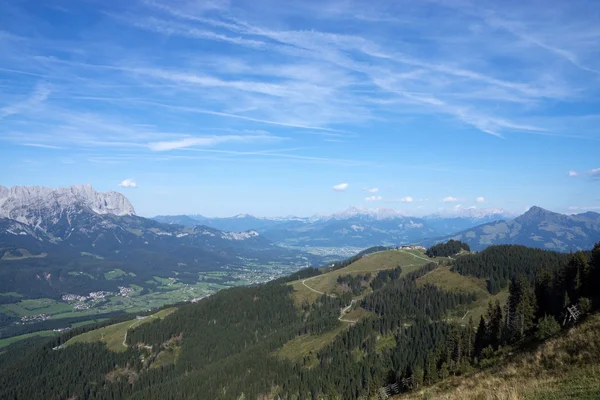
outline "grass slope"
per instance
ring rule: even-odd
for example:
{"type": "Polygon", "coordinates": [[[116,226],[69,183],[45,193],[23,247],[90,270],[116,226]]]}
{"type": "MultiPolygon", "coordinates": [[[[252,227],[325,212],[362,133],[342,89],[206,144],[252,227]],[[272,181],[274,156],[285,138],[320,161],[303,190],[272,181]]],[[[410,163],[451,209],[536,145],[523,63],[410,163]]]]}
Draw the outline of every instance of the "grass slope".
{"type": "Polygon", "coordinates": [[[44,331],[40,331],[17,336],[15,336],[3,339],[0,339],[0,349],[18,341],[38,336],[41,337],[49,337],[59,335],[59,333],[51,330],[44,331]]]}
{"type": "Polygon", "coordinates": [[[473,318],[476,325],[479,321],[480,317],[486,313],[490,300],[493,304],[497,299],[503,308],[506,303],[508,298],[508,291],[504,290],[495,295],[491,295],[487,290],[485,280],[469,276],[461,275],[450,270],[449,266],[442,266],[417,279],[417,285],[431,284],[448,291],[458,291],[475,293],[478,299],[471,305],[461,310],[457,310],[458,314],[453,317],[461,323],[467,323],[469,316],[473,318]]]}
{"type": "Polygon", "coordinates": [[[161,319],[175,310],[174,308],[169,308],[160,311],[146,318],[126,321],[90,331],[74,337],[65,343],[66,346],[77,343],[88,343],[100,341],[106,343],[109,350],[116,351],[125,351],[127,347],[123,344],[128,330],[143,323],[149,322],[156,318],[160,318],[161,319]]]}
{"type": "Polygon", "coordinates": [[[374,275],[381,270],[392,269],[402,265],[403,271],[403,275],[413,271],[428,263],[434,261],[428,259],[423,252],[413,251],[388,250],[367,255],[344,268],[313,277],[308,279],[295,281],[290,283],[294,289],[294,300],[299,304],[306,302],[313,303],[322,293],[333,294],[336,286],[338,277],[344,275],[356,275],[370,273],[374,275]]]}
{"type": "Polygon", "coordinates": [[[563,399],[600,399],[600,334],[600,312],[589,317],[586,321],[526,352],[506,352],[489,368],[459,377],[452,377],[436,385],[394,398],[398,400],[409,399],[442,399],[451,400],[498,399],[556,400],[563,399]]]}
{"type": "MultiPolygon", "coordinates": [[[[416,270],[431,261],[420,251],[408,251],[388,250],[370,254],[344,268],[306,279],[295,281],[290,283],[294,289],[294,301],[298,304],[305,302],[313,303],[322,293],[335,294],[338,276],[347,275],[354,275],[370,273],[374,276],[378,271],[392,269],[402,265],[404,275],[416,270]]],[[[276,356],[298,362],[307,358],[305,366],[310,368],[317,359],[310,358],[321,349],[332,342],[341,331],[350,325],[344,321],[356,321],[374,314],[355,306],[344,315],[342,323],[335,330],[319,335],[301,335],[288,342],[280,349],[273,353],[276,356]]]]}

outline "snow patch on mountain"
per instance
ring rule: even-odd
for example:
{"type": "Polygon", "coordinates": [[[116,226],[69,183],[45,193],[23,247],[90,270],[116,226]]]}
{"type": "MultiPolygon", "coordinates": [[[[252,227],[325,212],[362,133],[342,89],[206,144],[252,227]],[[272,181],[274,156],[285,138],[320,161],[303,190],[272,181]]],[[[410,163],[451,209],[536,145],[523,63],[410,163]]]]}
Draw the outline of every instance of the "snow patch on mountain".
{"type": "Polygon", "coordinates": [[[374,220],[383,220],[403,217],[404,215],[394,209],[386,208],[379,208],[371,209],[364,207],[351,207],[344,211],[324,216],[317,216],[313,217],[313,221],[344,220],[354,218],[362,218],[374,220]]]}
{"type": "Polygon", "coordinates": [[[254,237],[258,237],[259,233],[255,231],[251,230],[252,231],[242,232],[223,232],[221,236],[224,239],[231,240],[235,240],[239,241],[248,239],[254,237]]]}

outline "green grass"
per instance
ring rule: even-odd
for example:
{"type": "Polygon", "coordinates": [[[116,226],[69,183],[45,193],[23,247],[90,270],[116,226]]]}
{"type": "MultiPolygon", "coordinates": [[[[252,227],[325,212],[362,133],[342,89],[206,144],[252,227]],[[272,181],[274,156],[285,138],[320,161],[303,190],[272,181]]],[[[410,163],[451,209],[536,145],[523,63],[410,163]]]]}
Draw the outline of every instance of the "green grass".
{"type": "Polygon", "coordinates": [[[402,265],[402,276],[418,269],[429,262],[430,262],[422,252],[409,252],[393,250],[388,250],[371,254],[366,256],[344,268],[326,273],[306,280],[304,284],[302,280],[295,281],[290,283],[294,289],[294,299],[297,304],[301,304],[304,302],[312,303],[321,295],[305,286],[307,285],[318,292],[331,294],[336,292],[337,278],[343,275],[363,275],[370,272],[373,276],[381,270],[393,269],[402,265]]]}
{"type": "Polygon", "coordinates": [[[4,293],[0,293],[0,296],[13,297],[17,297],[22,298],[23,296],[22,294],[15,292],[6,292],[4,293]]]}
{"type": "Polygon", "coordinates": [[[124,276],[128,274],[126,272],[118,268],[105,273],[104,272],[104,276],[106,280],[115,280],[124,276]]]}
{"type": "Polygon", "coordinates": [[[71,328],[75,328],[87,325],[103,322],[109,319],[107,318],[99,318],[101,319],[96,319],[85,321],[80,322],[71,324],[71,328]]]}
{"type": "Polygon", "coordinates": [[[58,335],[60,333],[49,330],[47,331],[42,331],[21,335],[3,339],[0,339],[0,349],[18,341],[38,336],[41,337],[49,337],[58,335]]]}
{"type": "Polygon", "coordinates": [[[20,255],[10,251],[10,250],[5,252],[4,254],[0,259],[10,261],[26,259],[33,258],[45,258],[47,255],[47,253],[42,253],[37,255],[31,254],[28,250],[24,249],[17,249],[19,250],[17,251],[21,253],[20,255]]]}
{"type": "Polygon", "coordinates": [[[0,312],[5,310],[20,317],[25,316],[29,316],[41,314],[51,314],[51,315],[63,313],[68,311],[72,311],[72,306],[65,303],[59,303],[52,299],[30,299],[26,300],[23,300],[17,303],[0,305],[0,312]]]}
{"type": "Polygon", "coordinates": [[[475,293],[479,295],[483,295],[488,294],[485,280],[469,276],[464,276],[451,271],[449,267],[440,267],[417,279],[417,285],[422,286],[426,284],[430,284],[435,285],[442,289],[449,291],[458,291],[475,293]]]}
{"type": "Polygon", "coordinates": [[[486,313],[490,301],[494,303],[497,299],[503,308],[508,299],[508,291],[504,290],[495,295],[491,295],[487,290],[485,280],[452,272],[448,266],[442,266],[417,279],[417,285],[431,284],[447,291],[457,291],[474,293],[476,296],[476,301],[469,305],[460,307],[451,318],[458,321],[462,324],[466,324],[471,316],[475,324],[478,324],[480,317],[486,313]]]}
{"type": "Polygon", "coordinates": [[[116,351],[125,351],[127,347],[123,345],[123,341],[128,330],[144,323],[149,322],[157,318],[161,319],[175,310],[174,308],[168,308],[160,311],[144,319],[138,319],[126,321],[101,328],[75,336],[65,343],[67,346],[77,343],[90,343],[100,341],[106,343],[109,350],[116,351]]]}
{"type": "Polygon", "coordinates": [[[380,353],[388,349],[392,349],[396,347],[397,344],[393,333],[390,333],[383,336],[379,337],[376,343],[376,350],[379,354],[380,353]]]}
{"type": "Polygon", "coordinates": [[[90,278],[91,279],[95,279],[95,277],[88,273],[75,271],[70,271],[69,270],[68,275],[73,276],[86,276],[90,278]]]}
{"type": "Polygon", "coordinates": [[[302,361],[304,357],[308,357],[312,354],[316,354],[319,350],[332,343],[336,336],[346,328],[347,324],[340,323],[336,329],[319,335],[304,334],[297,337],[288,342],[280,349],[273,353],[277,357],[290,360],[296,362],[302,361]]]}

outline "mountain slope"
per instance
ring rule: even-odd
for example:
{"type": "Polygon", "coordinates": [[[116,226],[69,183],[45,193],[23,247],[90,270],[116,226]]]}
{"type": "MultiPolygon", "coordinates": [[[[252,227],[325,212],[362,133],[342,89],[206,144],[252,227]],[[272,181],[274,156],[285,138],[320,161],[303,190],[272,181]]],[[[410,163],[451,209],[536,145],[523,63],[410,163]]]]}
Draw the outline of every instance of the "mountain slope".
{"type": "Polygon", "coordinates": [[[473,250],[481,250],[487,246],[499,244],[515,244],[560,251],[580,250],[592,247],[600,238],[600,214],[592,212],[574,215],[565,215],[556,213],[534,206],[521,216],[508,221],[499,221],[481,225],[444,238],[439,240],[455,239],[468,243],[473,250]]]}
{"type": "MultiPolygon", "coordinates": [[[[488,308],[478,303],[483,297],[490,298],[482,280],[467,277],[431,262],[404,274],[414,261],[401,259],[402,267],[389,269],[391,265],[369,265],[370,275],[363,275],[364,262],[377,261],[374,253],[347,265],[345,273],[332,281],[336,285],[310,303],[294,303],[294,287],[303,282],[311,285],[323,271],[308,269],[292,277],[301,279],[294,283],[285,278],[265,284],[227,289],[192,304],[177,305],[177,310],[161,319],[155,318],[149,323],[139,322],[153,313],[149,312],[127,322],[100,330],[98,326],[74,330],[42,345],[23,351],[23,347],[11,346],[0,352],[0,397],[18,399],[40,398],[121,399],[159,400],[192,398],[221,400],[240,399],[337,399],[354,400],[372,398],[383,390],[420,390],[424,382],[472,373],[474,369],[494,365],[504,348],[520,353],[519,342],[533,343],[533,333],[555,334],[562,329],[556,321],[565,313],[562,296],[580,300],[589,295],[588,310],[593,311],[598,299],[596,284],[600,278],[600,244],[592,252],[570,255],[567,264],[558,261],[559,272],[539,290],[533,291],[534,281],[521,278],[509,288],[506,312],[498,302],[488,308]],[[519,306],[534,299],[548,311],[535,316],[519,306]],[[572,268],[581,268],[586,284],[578,284],[576,279],[562,279],[571,276],[572,268]],[[481,308],[480,324],[465,318],[465,312],[481,308]],[[534,323],[526,331],[526,337],[517,336],[520,320],[534,323]],[[545,320],[555,323],[548,329],[541,329],[545,320]],[[111,342],[112,351],[97,340],[111,342]],[[522,318],[517,318],[520,309],[526,311],[522,318]],[[359,280],[359,293],[352,287],[359,280]]],[[[559,351],[535,358],[530,362],[549,370],[545,363],[551,363],[553,368],[572,362],[593,363],[600,355],[595,324],[588,332],[559,351]]],[[[470,254],[460,256],[466,258],[479,257],[485,271],[518,276],[544,261],[522,263],[526,254],[535,257],[544,253],[536,249],[521,248],[504,256],[502,247],[490,249],[492,257],[470,254]],[[496,270],[498,259],[502,269],[511,266],[513,270],[496,270]]],[[[596,392],[570,392],[572,399],[596,392]]],[[[555,253],[557,260],[568,255],[555,253]]],[[[412,253],[405,255],[415,258],[422,255],[412,253]]],[[[530,377],[539,376],[535,368],[530,377]]]]}
{"type": "Polygon", "coordinates": [[[514,351],[515,354],[502,353],[492,366],[483,370],[457,377],[452,377],[442,383],[393,398],[397,400],[420,399],[471,400],[488,398],[492,392],[495,399],[587,399],[591,400],[600,398],[600,367],[598,363],[600,356],[600,312],[573,328],[533,349],[522,352],[514,351]]]}

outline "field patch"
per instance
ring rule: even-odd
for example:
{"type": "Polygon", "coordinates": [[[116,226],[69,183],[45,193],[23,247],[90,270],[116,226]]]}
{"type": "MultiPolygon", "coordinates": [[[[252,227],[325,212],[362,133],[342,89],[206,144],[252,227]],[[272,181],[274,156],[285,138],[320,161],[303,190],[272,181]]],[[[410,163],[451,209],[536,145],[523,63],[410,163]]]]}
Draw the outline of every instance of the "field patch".
{"type": "Polygon", "coordinates": [[[34,337],[47,337],[56,336],[60,333],[50,330],[40,331],[17,336],[15,336],[3,339],[0,339],[0,349],[7,346],[18,341],[34,337]]]}
{"type": "Polygon", "coordinates": [[[10,261],[26,259],[33,258],[45,258],[47,255],[47,253],[43,253],[35,255],[30,253],[28,250],[20,248],[16,250],[7,250],[4,254],[0,259],[3,260],[10,261]]]}
{"type": "Polygon", "coordinates": [[[105,273],[104,272],[104,276],[106,280],[115,280],[127,275],[127,273],[126,272],[118,268],[105,273]]]}
{"type": "Polygon", "coordinates": [[[447,291],[458,291],[474,293],[481,295],[489,294],[487,290],[486,281],[483,279],[477,278],[470,276],[464,276],[450,270],[450,267],[442,266],[417,279],[417,285],[422,286],[426,284],[431,284],[447,291]]]}
{"type": "Polygon", "coordinates": [[[308,369],[317,364],[316,352],[333,342],[336,336],[348,325],[340,323],[338,327],[335,329],[319,335],[313,335],[307,334],[301,335],[284,344],[282,348],[272,354],[277,357],[304,364],[308,369]]]}
{"type": "Polygon", "coordinates": [[[43,299],[31,299],[23,300],[17,303],[0,305],[0,311],[5,312],[5,310],[14,315],[21,317],[27,317],[42,314],[52,315],[72,311],[72,307],[68,304],[64,303],[60,303],[55,300],[41,298],[43,299]]]}

